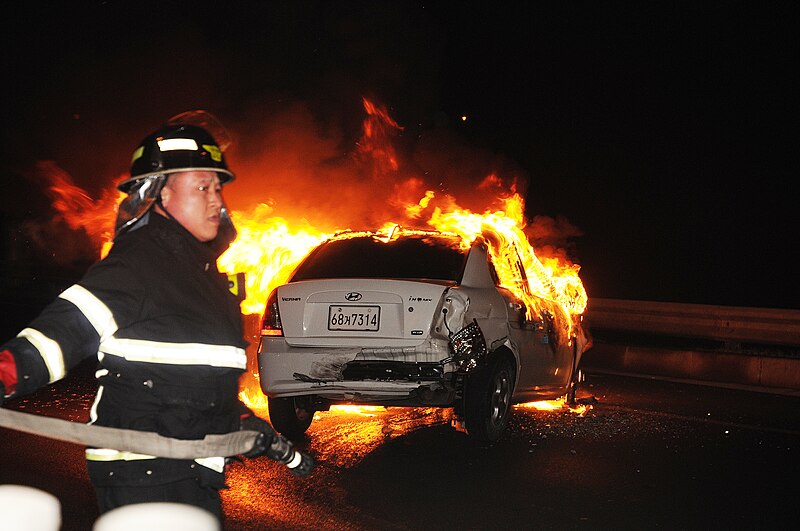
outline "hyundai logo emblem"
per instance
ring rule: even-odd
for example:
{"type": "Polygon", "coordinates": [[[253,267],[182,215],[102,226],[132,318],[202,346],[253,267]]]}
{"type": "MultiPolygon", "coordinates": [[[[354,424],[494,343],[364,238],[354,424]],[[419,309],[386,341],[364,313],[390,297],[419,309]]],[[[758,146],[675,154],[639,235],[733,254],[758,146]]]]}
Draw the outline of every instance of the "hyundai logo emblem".
{"type": "Polygon", "coordinates": [[[350,292],[345,295],[345,299],[349,301],[357,301],[361,299],[362,297],[361,293],[355,292],[350,292]]]}

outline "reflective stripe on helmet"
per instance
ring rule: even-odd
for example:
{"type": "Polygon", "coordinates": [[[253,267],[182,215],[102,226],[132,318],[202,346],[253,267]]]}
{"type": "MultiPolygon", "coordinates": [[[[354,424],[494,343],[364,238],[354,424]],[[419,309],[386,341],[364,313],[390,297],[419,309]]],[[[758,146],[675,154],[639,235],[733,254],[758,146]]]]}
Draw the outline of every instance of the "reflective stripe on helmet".
{"type": "Polygon", "coordinates": [[[114,334],[118,328],[112,313],[106,305],[86,289],[77,284],[72,286],[60,294],[60,298],[70,301],[78,308],[92,325],[98,334],[101,343],[114,334]]]}
{"type": "Polygon", "coordinates": [[[139,159],[143,155],[144,151],[144,146],[140,146],[134,151],[131,162],[133,163],[134,162],[139,159]]]}
{"type": "Polygon", "coordinates": [[[135,339],[123,339],[112,337],[102,343],[99,348],[104,354],[119,356],[129,361],[138,362],[159,363],[177,365],[205,365],[241,369],[245,369],[247,361],[244,349],[227,345],[216,345],[196,343],[173,343],[135,339]]]}
{"type": "Polygon", "coordinates": [[[180,150],[190,150],[195,151],[199,149],[197,143],[194,139],[188,138],[169,138],[156,141],[161,152],[180,150]]]}
{"type": "Polygon", "coordinates": [[[58,343],[37,330],[32,328],[26,328],[19,333],[17,337],[26,339],[38,350],[48,370],[49,376],[49,384],[64,377],[66,373],[65,365],[62,350],[58,343]]]}

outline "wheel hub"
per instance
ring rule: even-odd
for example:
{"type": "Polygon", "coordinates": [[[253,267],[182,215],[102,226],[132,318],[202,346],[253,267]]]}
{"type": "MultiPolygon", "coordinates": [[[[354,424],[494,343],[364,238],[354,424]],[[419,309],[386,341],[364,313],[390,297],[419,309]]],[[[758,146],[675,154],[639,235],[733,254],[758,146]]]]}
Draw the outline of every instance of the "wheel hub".
{"type": "Polygon", "coordinates": [[[502,422],[508,409],[510,398],[510,389],[509,380],[506,374],[502,373],[495,376],[491,400],[491,422],[496,425],[502,422]]]}

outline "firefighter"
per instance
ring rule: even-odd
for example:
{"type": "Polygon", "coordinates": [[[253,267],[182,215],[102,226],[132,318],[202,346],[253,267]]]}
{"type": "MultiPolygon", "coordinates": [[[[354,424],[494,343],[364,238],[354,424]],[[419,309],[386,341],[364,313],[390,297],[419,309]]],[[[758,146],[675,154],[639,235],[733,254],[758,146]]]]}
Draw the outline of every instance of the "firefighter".
{"type": "MultiPolygon", "coordinates": [[[[220,147],[206,128],[178,121],[169,123],[145,138],[133,154],[130,176],[118,186],[127,196],[119,205],[113,246],[107,256],[90,268],[82,279],[66,290],[13,339],[0,346],[0,399],[21,396],[59,379],[88,356],[98,356],[98,391],[90,413],[90,424],[152,432],[171,438],[192,439],[249,428],[262,433],[255,448],[245,456],[267,455],[286,464],[294,475],[307,475],[314,466],[313,458],[293,449],[290,442],[274,432],[269,424],[252,414],[238,399],[238,379],[246,367],[245,344],[238,300],[228,289],[227,277],[217,271],[216,259],[237,235],[222,198],[222,186],[233,180],[220,147]]],[[[219,490],[225,487],[225,456],[188,460],[163,459],[114,449],[89,447],[86,451],[88,474],[95,488],[101,513],[126,504],[149,502],[177,502],[199,506],[222,518],[219,490]]]]}

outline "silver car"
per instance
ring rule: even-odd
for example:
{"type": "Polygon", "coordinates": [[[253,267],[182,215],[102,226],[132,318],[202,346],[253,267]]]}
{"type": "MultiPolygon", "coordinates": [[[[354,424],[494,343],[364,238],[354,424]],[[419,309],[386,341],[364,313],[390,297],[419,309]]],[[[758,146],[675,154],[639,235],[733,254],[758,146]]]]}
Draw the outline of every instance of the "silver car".
{"type": "MultiPolygon", "coordinates": [[[[333,404],[453,407],[455,427],[482,442],[494,442],[504,432],[512,403],[574,395],[581,355],[586,342],[579,324],[561,322],[568,318],[549,301],[537,301],[535,312],[507,287],[501,286],[490,253],[491,239],[479,238],[470,245],[457,236],[438,232],[397,230],[389,236],[372,233],[342,233],[321,244],[301,262],[287,283],[273,290],[267,302],[258,354],[260,386],[269,399],[270,420],[277,430],[289,436],[302,435],[310,425],[315,411],[326,410],[333,404]]],[[[528,286],[521,262],[512,260],[518,285],[528,286]]]]}

